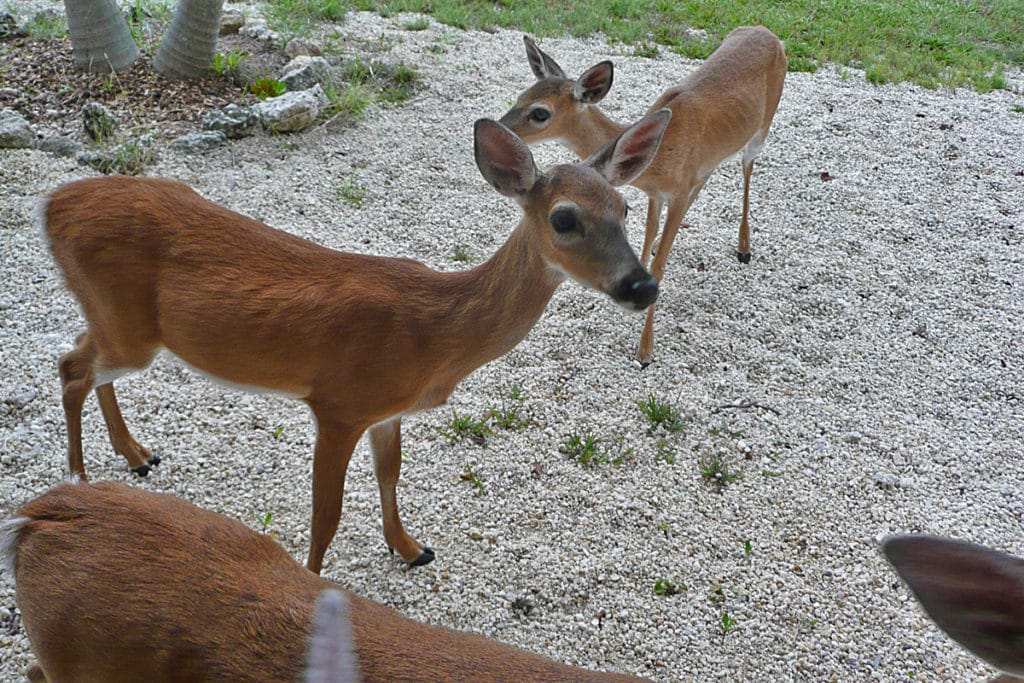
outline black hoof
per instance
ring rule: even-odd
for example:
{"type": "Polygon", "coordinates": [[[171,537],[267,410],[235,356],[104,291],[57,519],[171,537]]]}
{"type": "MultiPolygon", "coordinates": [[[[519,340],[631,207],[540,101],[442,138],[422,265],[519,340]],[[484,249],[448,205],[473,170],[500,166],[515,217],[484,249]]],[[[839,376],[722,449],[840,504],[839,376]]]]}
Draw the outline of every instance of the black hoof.
{"type": "Polygon", "coordinates": [[[146,477],[150,471],[150,467],[147,463],[139,466],[131,468],[131,471],[140,477],[146,477]]]}
{"type": "Polygon", "coordinates": [[[428,547],[423,547],[421,554],[414,560],[408,563],[410,567],[416,567],[425,565],[431,563],[435,558],[435,554],[433,550],[428,547]]]}
{"type": "Polygon", "coordinates": [[[395,551],[393,547],[389,546],[388,547],[389,554],[393,556],[395,553],[395,551]]]}
{"type": "Polygon", "coordinates": [[[642,371],[644,370],[652,364],[652,361],[640,361],[640,370],[642,371]]]}
{"type": "Polygon", "coordinates": [[[161,457],[157,455],[153,455],[147,459],[147,463],[152,466],[158,466],[161,462],[161,457]]]}
{"type": "Polygon", "coordinates": [[[751,259],[751,255],[750,252],[742,253],[737,251],[737,257],[740,263],[749,264],[751,259]]]}

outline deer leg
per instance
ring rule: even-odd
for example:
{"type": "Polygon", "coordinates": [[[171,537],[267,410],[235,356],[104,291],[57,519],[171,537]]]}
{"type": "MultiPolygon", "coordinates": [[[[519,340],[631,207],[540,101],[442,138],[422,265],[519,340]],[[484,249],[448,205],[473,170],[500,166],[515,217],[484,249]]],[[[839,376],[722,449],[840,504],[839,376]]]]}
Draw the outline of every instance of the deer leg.
{"type": "Polygon", "coordinates": [[[744,157],[743,170],[744,183],[743,192],[743,205],[741,221],[739,229],[738,246],[737,255],[739,262],[746,264],[750,262],[751,257],[750,250],[750,236],[748,219],[749,205],[749,188],[754,158],[748,160],[744,157]]]}
{"type": "Polygon", "coordinates": [[[68,440],[68,462],[70,473],[86,479],[82,445],[81,419],[84,402],[95,381],[94,363],[97,353],[92,337],[86,332],[78,337],[75,348],[59,359],[59,372],[62,383],[62,398],[66,421],[68,440]]]}
{"type": "Polygon", "coordinates": [[[25,677],[32,683],[49,683],[41,666],[36,661],[32,661],[26,668],[24,672],[25,677]]]}
{"type": "Polygon", "coordinates": [[[114,450],[126,458],[133,472],[140,476],[146,476],[150,470],[150,466],[158,464],[160,460],[159,456],[154,456],[130,435],[118,405],[112,382],[96,387],[96,393],[114,450]]]}
{"type": "MultiPolygon", "coordinates": [[[[677,233],[682,223],[682,219],[689,205],[689,198],[678,201],[673,201],[669,203],[665,224],[651,268],[651,275],[660,283],[663,275],[667,259],[677,233]]],[[[653,354],[654,336],[654,318],[656,305],[652,305],[648,308],[645,324],[635,358],[640,362],[642,368],[646,368],[651,362],[653,354]]]]}
{"type": "Polygon", "coordinates": [[[375,471],[379,486],[385,539],[392,552],[397,549],[402,558],[412,566],[426,565],[435,559],[435,552],[428,547],[421,547],[404,529],[399,517],[396,494],[396,486],[399,478],[401,463],[401,450],[400,419],[396,419],[377,425],[370,429],[370,440],[375,463],[375,471]]]}
{"type": "Polygon", "coordinates": [[[641,264],[646,268],[653,253],[652,248],[660,223],[660,219],[664,204],[662,199],[649,196],[648,201],[648,209],[646,219],[644,244],[640,254],[641,264]]]}
{"type": "Polygon", "coordinates": [[[319,575],[322,566],[323,558],[337,530],[341,518],[345,476],[352,453],[363,430],[317,418],[318,432],[314,455],[311,534],[311,544],[306,568],[319,575]]]}

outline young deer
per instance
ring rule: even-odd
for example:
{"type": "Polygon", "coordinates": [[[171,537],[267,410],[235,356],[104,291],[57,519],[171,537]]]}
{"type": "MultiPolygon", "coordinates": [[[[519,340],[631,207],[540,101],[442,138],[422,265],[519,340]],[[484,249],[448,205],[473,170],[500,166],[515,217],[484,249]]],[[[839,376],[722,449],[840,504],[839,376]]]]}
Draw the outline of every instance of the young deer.
{"type": "MultiPolygon", "coordinates": [[[[742,216],[739,229],[738,256],[742,264],[750,261],[749,186],[754,160],[761,151],[781,95],[787,64],[781,41],[765,27],[743,27],[735,29],[703,64],[657,99],[649,111],[668,108],[673,115],[659,152],[651,164],[629,184],[647,193],[649,201],[641,260],[647,266],[663,209],[667,203],[667,214],[651,268],[654,278],[661,282],[668,255],[685,214],[713,171],[726,159],[742,151],[744,187],[742,216]]],[[[583,159],[621,133],[625,126],[611,120],[596,105],[612,87],[613,63],[604,60],[573,81],[558,64],[524,35],[528,61],[538,81],[524,92],[500,121],[528,143],[551,139],[560,140],[583,159]]],[[[654,305],[649,310],[636,357],[644,367],[651,362],[654,342],[654,305]]]]}
{"type": "Polygon", "coordinates": [[[886,538],[881,545],[886,557],[909,587],[928,615],[947,635],[978,657],[1007,674],[997,680],[1006,682],[1024,679],[1024,560],[968,542],[924,535],[902,535],[886,538]]]}
{"type": "Polygon", "coordinates": [[[525,215],[504,246],[485,264],[466,272],[436,272],[415,261],[336,252],[275,229],[207,201],[186,186],[169,180],[110,177],[77,181],[59,188],[42,207],[42,218],[54,256],[82,308],[89,328],[59,363],[68,433],[70,472],[84,475],[80,414],[89,391],[95,388],[113,446],[141,476],[156,460],[127,431],[111,382],[122,374],[146,367],[160,348],[166,348],[197,369],[236,385],[282,393],[306,402],[318,426],[313,467],[312,524],[308,568],[317,573],[340,521],[345,476],[351,454],[362,433],[369,428],[382,508],[386,544],[414,566],[430,562],[435,554],[406,533],[399,518],[395,491],[400,469],[401,416],[443,404],[460,380],[481,365],[506,353],[527,335],[566,276],[601,291],[629,309],[642,311],[657,298],[657,283],[639,261],[624,236],[625,202],[612,187],[631,181],[653,159],[671,114],[661,111],[646,116],[584,162],[539,171],[527,146],[504,126],[486,119],[475,124],[475,158],[483,177],[501,193],[518,201],[525,215]]]}
{"type": "Polygon", "coordinates": [[[28,669],[32,681],[144,681],[148,683],[196,681],[296,681],[306,667],[306,681],[338,683],[359,678],[365,681],[602,681],[639,679],[578,669],[480,636],[416,622],[389,608],[346,591],[301,567],[275,542],[226,517],[196,507],[177,498],[113,482],[63,484],[26,504],[0,527],[0,542],[15,580],[15,597],[37,662],[28,669]],[[321,602],[308,651],[306,643],[318,596],[321,602]],[[342,616],[340,602],[347,602],[347,617],[342,616]]]}

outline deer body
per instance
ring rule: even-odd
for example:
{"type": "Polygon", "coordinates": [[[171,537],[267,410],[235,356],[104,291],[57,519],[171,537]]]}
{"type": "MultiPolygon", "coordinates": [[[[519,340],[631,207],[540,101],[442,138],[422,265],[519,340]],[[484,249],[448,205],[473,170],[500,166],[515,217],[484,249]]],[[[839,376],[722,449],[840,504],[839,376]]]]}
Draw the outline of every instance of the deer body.
{"type": "MultiPolygon", "coordinates": [[[[301,567],[277,543],[237,522],[172,497],[113,482],[63,484],[25,505],[0,528],[0,537],[15,578],[17,603],[38,664],[30,670],[36,681],[145,681],[149,683],[199,681],[296,681],[303,674],[307,640],[317,598],[326,590],[342,590],[346,597],[356,664],[363,681],[431,680],[472,681],[585,681],[638,679],[577,669],[480,636],[416,622],[387,607],[351,593],[301,567]]],[[[342,640],[333,657],[352,657],[342,640]]]]}
{"type": "Polygon", "coordinates": [[[630,181],[654,155],[670,115],[663,111],[640,121],[585,164],[559,166],[542,175],[524,143],[499,124],[481,119],[476,125],[476,158],[482,174],[498,191],[517,200],[526,214],[508,240],[488,262],[471,271],[440,274],[414,261],[337,252],[267,226],[205,200],[183,184],[165,180],[112,177],[76,181],[57,190],[43,206],[42,219],[55,258],[89,325],[74,349],[60,359],[70,472],[85,475],[81,438],[81,411],[89,391],[95,388],[114,448],[142,476],[158,461],[128,433],[111,382],[124,373],[144,367],[165,347],[194,367],[233,384],[286,394],[309,404],[318,428],[313,467],[313,508],[309,568],[317,573],[340,520],[345,475],[352,451],[363,432],[369,429],[381,499],[386,543],[414,565],[430,562],[435,554],[406,533],[399,518],[394,489],[400,472],[400,416],[442,404],[464,376],[515,346],[536,322],[558,285],[568,276],[602,291],[629,308],[641,311],[657,297],[657,283],[639,262],[622,233],[625,204],[612,186],[630,181]]]}
{"type": "MultiPolygon", "coordinates": [[[[737,251],[740,262],[750,261],[749,186],[753,163],[762,148],[781,95],[787,64],[781,41],[765,27],[740,27],[731,32],[713,54],[686,78],[662,94],[648,111],[667,109],[673,114],[658,154],[648,167],[630,183],[645,192],[649,199],[641,261],[646,265],[656,244],[651,272],[660,283],[671,247],[686,212],[714,170],[727,159],[741,153],[744,178],[744,196],[737,251]],[[668,206],[660,238],[655,242],[662,214],[668,206]]],[[[611,88],[613,72],[612,62],[601,62],[573,81],[555,61],[524,36],[530,66],[539,80],[519,97],[515,105],[500,120],[528,143],[551,139],[560,141],[584,158],[622,132],[624,126],[610,119],[596,105],[611,88]]],[[[654,306],[650,307],[636,357],[646,366],[653,356],[653,334],[654,306]]]]}

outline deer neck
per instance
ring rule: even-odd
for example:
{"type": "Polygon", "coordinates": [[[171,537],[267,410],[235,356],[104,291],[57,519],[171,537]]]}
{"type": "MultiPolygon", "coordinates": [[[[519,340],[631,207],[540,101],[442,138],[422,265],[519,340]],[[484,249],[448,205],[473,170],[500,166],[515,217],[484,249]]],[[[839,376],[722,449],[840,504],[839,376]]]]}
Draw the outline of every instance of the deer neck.
{"type": "Polygon", "coordinates": [[[528,220],[524,218],[507,241],[488,261],[474,269],[452,276],[452,307],[448,316],[450,338],[462,340],[459,359],[451,359],[467,373],[479,366],[506,353],[524,338],[542,314],[554,292],[566,277],[562,272],[548,265],[530,244],[528,220]]]}
{"type": "Polygon", "coordinates": [[[595,105],[583,105],[576,125],[572,127],[569,133],[563,140],[581,159],[586,159],[610,141],[626,130],[628,126],[614,121],[606,115],[595,105]]]}

